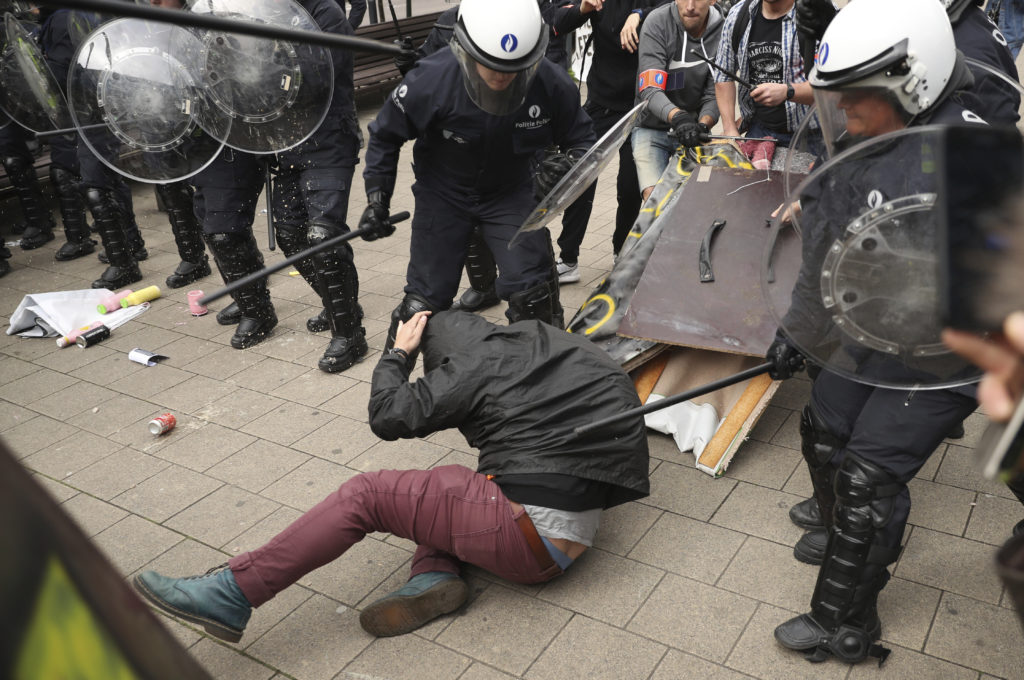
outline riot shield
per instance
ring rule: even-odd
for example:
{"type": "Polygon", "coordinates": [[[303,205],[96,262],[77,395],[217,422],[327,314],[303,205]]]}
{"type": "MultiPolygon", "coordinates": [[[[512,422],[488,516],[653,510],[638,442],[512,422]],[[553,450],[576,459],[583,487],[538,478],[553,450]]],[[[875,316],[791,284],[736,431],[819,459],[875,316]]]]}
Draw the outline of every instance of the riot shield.
{"type": "Polygon", "coordinates": [[[798,186],[774,222],[762,262],[761,284],[764,298],[783,333],[813,362],[860,383],[886,387],[931,389],[967,384],[978,380],[979,370],[945,348],[940,339],[944,319],[941,289],[940,254],[944,241],[936,206],[941,182],[936,166],[943,141],[943,127],[927,126],[907,129],[869,139],[833,157],[798,186]],[[798,271],[773,268],[774,246],[797,223],[802,260],[798,271]]]}
{"type": "Polygon", "coordinates": [[[66,129],[72,126],[67,103],[55,78],[46,64],[42,54],[35,42],[13,14],[4,14],[4,31],[5,35],[3,53],[0,59],[0,106],[12,119],[33,132],[43,132],[56,129],[66,129]]]}
{"type": "MultiPolygon", "coordinates": [[[[313,134],[325,117],[331,102],[334,80],[333,64],[329,49],[322,47],[210,30],[202,33],[201,76],[208,96],[213,105],[232,125],[206,130],[232,148],[258,154],[275,153],[297,146],[313,134]]],[[[312,31],[320,30],[310,15],[293,0],[198,0],[189,7],[192,12],[312,31]]]]}
{"type": "Polygon", "coordinates": [[[620,148],[629,138],[634,126],[646,109],[647,101],[640,103],[624,116],[604,135],[586,153],[566,174],[542,200],[527,218],[509,244],[510,248],[516,245],[522,234],[542,228],[569,206],[597,179],[603,169],[616,157],[620,148]]]}
{"type": "Polygon", "coordinates": [[[231,122],[211,106],[204,93],[199,74],[202,43],[192,32],[173,25],[132,19],[119,19],[99,26],[77,49],[69,75],[69,98],[74,122],[87,146],[107,165],[124,176],[144,182],[163,183],[179,180],[195,174],[212,162],[223,145],[209,130],[218,130],[224,137],[231,122]]]}

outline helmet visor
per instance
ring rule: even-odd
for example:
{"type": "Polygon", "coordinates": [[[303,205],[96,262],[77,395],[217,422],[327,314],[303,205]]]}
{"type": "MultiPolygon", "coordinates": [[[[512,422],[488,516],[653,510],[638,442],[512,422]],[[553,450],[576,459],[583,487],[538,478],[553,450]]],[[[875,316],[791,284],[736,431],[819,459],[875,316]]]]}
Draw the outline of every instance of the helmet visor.
{"type": "Polygon", "coordinates": [[[895,96],[884,87],[848,87],[836,90],[813,89],[817,116],[820,123],[823,140],[830,158],[859,141],[907,127],[907,117],[895,96]]]}
{"type": "Polygon", "coordinates": [[[539,60],[518,71],[500,72],[489,68],[480,63],[469,54],[455,38],[449,43],[462,71],[464,85],[469,96],[476,106],[487,113],[499,116],[509,115],[524,103],[530,86],[540,64],[539,60]]]}

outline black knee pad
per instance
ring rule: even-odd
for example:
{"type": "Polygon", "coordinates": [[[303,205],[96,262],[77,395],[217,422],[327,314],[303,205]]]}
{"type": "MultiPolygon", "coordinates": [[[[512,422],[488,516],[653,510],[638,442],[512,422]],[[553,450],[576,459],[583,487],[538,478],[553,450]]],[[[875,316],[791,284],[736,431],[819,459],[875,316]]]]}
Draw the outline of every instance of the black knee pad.
{"type": "Polygon", "coordinates": [[[192,213],[193,209],[194,190],[186,182],[180,181],[167,184],[156,184],[156,191],[168,212],[177,211],[192,213]]]}
{"type": "Polygon", "coordinates": [[[53,165],[50,166],[49,175],[52,184],[59,195],[63,196],[77,194],[79,190],[78,181],[78,177],[68,170],[64,168],[53,165]]]}
{"type": "Polygon", "coordinates": [[[873,533],[887,526],[892,519],[896,496],[901,493],[905,486],[884,469],[854,454],[848,452],[835,474],[836,512],[836,524],[842,531],[852,534],[873,533]]]}

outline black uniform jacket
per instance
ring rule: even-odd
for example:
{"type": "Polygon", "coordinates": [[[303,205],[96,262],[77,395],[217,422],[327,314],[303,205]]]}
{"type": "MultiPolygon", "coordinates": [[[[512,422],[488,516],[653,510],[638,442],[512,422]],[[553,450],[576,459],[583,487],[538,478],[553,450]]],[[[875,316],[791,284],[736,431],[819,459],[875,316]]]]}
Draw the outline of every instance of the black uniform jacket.
{"type": "Polygon", "coordinates": [[[549,61],[542,60],[522,106],[510,115],[496,116],[484,112],[473,103],[466,91],[458,62],[450,49],[445,48],[421,60],[389,97],[369,127],[370,137],[365,160],[364,180],[367,193],[378,190],[393,193],[400,148],[405,141],[414,139],[414,171],[417,183],[456,203],[487,201],[509,195],[532,179],[530,164],[537,152],[555,143],[564,150],[590,147],[595,140],[591,119],[580,107],[578,93],[569,76],[549,61]]]}
{"type": "Polygon", "coordinates": [[[434,315],[427,323],[423,346],[425,376],[410,384],[405,361],[398,355],[384,355],[373,374],[368,420],[372,431],[384,440],[425,436],[436,431],[457,426],[470,445],[480,450],[478,472],[491,475],[554,474],[569,475],[612,485],[608,507],[649,495],[648,448],[642,416],[637,416],[578,438],[573,435],[573,429],[641,405],[631,380],[604,352],[588,340],[534,320],[499,327],[472,313],[447,311],[434,315]]]}

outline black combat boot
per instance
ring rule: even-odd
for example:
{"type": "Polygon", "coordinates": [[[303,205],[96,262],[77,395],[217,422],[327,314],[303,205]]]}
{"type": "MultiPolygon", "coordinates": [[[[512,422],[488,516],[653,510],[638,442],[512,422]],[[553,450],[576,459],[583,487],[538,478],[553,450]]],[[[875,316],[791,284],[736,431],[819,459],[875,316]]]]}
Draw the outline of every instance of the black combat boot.
{"type": "Polygon", "coordinates": [[[834,519],[829,532],[826,552],[811,601],[811,611],[786,621],[775,629],[775,637],[784,647],[804,652],[808,661],[821,662],[832,656],[851,664],[872,656],[884,662],[890,651],[875,642],[881,637],[881,626],[876,607],[878,594],[890,578],[886,567],[898,559],[900,548],[884,545],[895,531],[885,532],[892,527],[894,499],[906,488],[881,468],[848,452],[836,473],[834,519]]]}
{"type": "Polygon", "coordinates": [[[12,255],[10,251],[4,246],[0,244],[0,279],[11,271],[11,266],[7,261],[12,255]]]}
{"type": "Polygon", "coordinates": [[[86,220],[85,204],[78,187],[78,178],[68,170],[52,165],[50,171],[51,184],[57,196],[65,234],[67,241],[56,252],[55,259],[59,261],[68,261],[93,253],[97,242],[90,238],[90,230],[86,220]]]}
{"type": "MultiPolygon", "coordinates": [[[[260,280],[232,293],[235,302],[242,313],[237,329],[230,341],[232,348],[243,349],[256,345],[267,337],[278,322],[265,280],[260,280]]],[[[207,243],[225,282],[230,283],[262,268],[263,258],[251,232],[211,234],[207,236],[207,243]]]]}
{"type": "Polygon", "coordinates": [[[202,232],[193,210],[193,189],[184,182],[175,182],[167,185],[157,185],[156,190],[165,207],[181,260],[174,272],[165,280],[169,288],[180,288],[209,275],[211,271],[202,238],[202,232]]]}
{"type": "Polygon", "coordinates": [[[497,305],[500,301],[495,289],[495,283],[497,276],[497,268],[493,256],[483,238],[479,227],[475,227],[468,245],[465,267],[471,287],[452,305],[451,309],[473,312],[497,305]]]}
{"type": "Polygon", "coordinates": [[[242,314],[241,310],[233,300],[229,305],[216,314],[216,320],[219,325],[229,326],[238,324],[241,320],[242,314]]]}
{"type": "Polygon", "coordinates": [[[19,155],[11,155],[3,158],[3,163],[6,173],[17,193],[27,225],[22,235],[20,246],[22,250],[29,250],[38,248],[55,238],[53,231],[55,226],[52,215],[46,208],[36,176],[32,158],[19,155]]]}
{"type": "Polygon", "coordinates": [[[564,322],[563,312],[559,299],[559,290],[557,279],[553,277],[547,281],[535,285],[528,289],[514,293],[510,296],[506,316],[510,323],[528,319],[536,319],[562,329],[564,322]]]}
{"type": "MultiPolygon", "coordinates": [[[[318,284],[317,289],[323,291],[322,300],[332,336],[329,346],[317,364],[321,370],[331,373],[344,371],[365,356],[368,350],[364,329],[360,324],[361,316],[357,309],[358,287],[358,276],[352,257],[352,251],[349,243],[343,243],[331,249],[317,253],[313,258],[318,284]]],[[[333,224],[313,222],[308,229],[310,245],[316,245],[343,233],[340,227],[333,224]]]]}
{"type": "Polygon", "coordinates": [[[86,193],[86,202],[93,216],[107,256],[109,265],[100,278],[92,283],[92,288],[106,288],[112,290],[121,289],[143,278],[133,254],[129,249],[125,233],[124,223],[126,219],[121,207],[109,189],[89,188],[86,193]]]}

